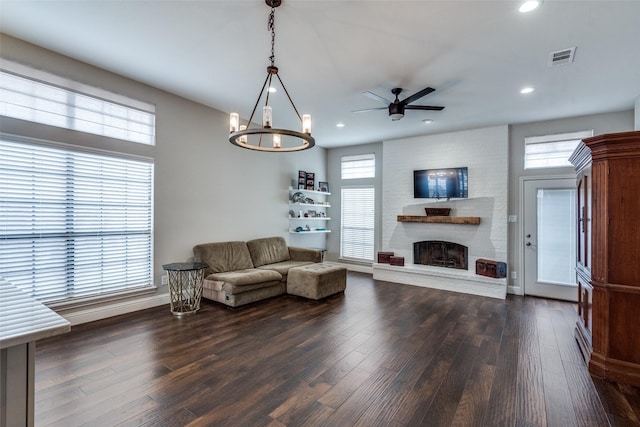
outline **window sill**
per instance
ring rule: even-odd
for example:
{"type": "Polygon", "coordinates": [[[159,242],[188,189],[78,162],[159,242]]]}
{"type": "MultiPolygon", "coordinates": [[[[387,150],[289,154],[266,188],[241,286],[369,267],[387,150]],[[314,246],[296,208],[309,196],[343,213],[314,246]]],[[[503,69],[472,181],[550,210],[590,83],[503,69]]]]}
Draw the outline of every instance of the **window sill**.
{"type": "Polygon", "coordinates": [[[155,286],[147,286],[149,287],[138,288],[126,291],[121,291],[92,297],[88,297],[80,299],[76,299],[68,301],[57,301],[45,303],[46,306],[55,311],[59,311],[74,310],[80,308],[84,308],[122,300],[140,296],[145,296],[156,293],[158,288],[155,286]]]}

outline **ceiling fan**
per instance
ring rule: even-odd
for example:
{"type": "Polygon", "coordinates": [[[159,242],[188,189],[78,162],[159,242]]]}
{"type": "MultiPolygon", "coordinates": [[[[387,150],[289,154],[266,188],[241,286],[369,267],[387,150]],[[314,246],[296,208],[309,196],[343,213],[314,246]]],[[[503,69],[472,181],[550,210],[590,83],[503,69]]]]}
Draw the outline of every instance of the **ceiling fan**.
{"type": "Polygon", "coordinates": [[[391,90],[392,94],[395,95],[395,100],[391,101],[376,94],[369,91],[363,92],[363,95],[388,105],[387,107],[371,108],[352,111],[356,113],[378,110],[388,109],[390,118],[394,121],[400,120],[404,115],[405,110],[421,110],[440,111],[445,108],[441,106],[433,106],[407,105],[429,94],[436,90],[430,87],[427,87],[402,100],[399,100],[398,95],[402,92],[403,88],[395,88],[391,90]]]}

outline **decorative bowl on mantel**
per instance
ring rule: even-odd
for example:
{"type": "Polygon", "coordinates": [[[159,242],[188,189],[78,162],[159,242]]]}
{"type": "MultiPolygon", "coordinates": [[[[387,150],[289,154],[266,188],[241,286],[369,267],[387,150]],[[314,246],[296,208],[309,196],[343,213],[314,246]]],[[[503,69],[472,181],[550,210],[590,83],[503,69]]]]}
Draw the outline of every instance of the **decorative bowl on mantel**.
{"type": "Polygon", "coordinates": [[[451,208],[425,208],[426,215],[429,216],[449,216],[450,214],[451,208]]]}

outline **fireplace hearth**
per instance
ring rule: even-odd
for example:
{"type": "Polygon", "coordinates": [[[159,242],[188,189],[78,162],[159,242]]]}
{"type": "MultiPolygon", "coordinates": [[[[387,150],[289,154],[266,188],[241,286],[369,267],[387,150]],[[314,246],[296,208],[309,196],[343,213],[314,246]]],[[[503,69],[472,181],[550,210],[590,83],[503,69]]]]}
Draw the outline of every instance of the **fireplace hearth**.
{"type": "Polygon", "coordinates": [[[468,249],[466,246],[451,242],[441,241],[422,241],[413,243],[413,248],[414,264],[419,264],[431,266],[468,270],[468,249]]]}

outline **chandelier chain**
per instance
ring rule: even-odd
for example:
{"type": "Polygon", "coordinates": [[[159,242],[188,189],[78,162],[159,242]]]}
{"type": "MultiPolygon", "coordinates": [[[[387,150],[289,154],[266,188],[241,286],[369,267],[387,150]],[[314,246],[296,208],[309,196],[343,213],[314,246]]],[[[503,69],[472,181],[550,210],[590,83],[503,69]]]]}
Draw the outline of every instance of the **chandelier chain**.
{"type": "Polygon", "coordinates": [[[275,7],[272,7],[268,22],[268,28],[271,32],[271,54],[270,58],[271,66],[274,66],[275,56],[275,24],[274,26],[275,18],[275,7]]]}

